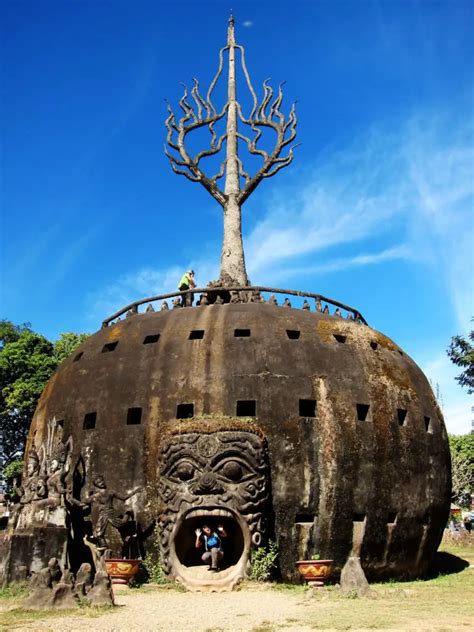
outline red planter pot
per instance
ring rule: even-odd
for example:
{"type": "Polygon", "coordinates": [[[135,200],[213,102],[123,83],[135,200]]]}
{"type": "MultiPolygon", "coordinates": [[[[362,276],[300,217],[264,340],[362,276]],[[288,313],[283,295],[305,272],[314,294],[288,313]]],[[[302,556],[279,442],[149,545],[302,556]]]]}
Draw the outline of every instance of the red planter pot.
{"type": "Polygon", "coordinates": [[[316,587],[322,587],[332,574],[332,566],[333,560],[301,560],[296,562],[297,568],[301,576],[307,581],[309,585],[316,587]]]}
{"type": "Polygon", "coordinates": [[[111,559],[105,559],[105,564],[107,572],[111,580],[113,585],[127,585],[132,578],[137,572],[141,563],[141,560],[135,559],[111,559]]]}

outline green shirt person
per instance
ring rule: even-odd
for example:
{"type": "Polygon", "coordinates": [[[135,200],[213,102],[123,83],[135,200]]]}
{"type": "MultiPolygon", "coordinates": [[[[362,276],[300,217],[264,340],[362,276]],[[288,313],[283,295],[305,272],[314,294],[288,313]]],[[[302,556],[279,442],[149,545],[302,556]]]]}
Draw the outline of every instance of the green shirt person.
{"type": "MultiPolygon", "coordinates": [[[[179,291],[184,291],[197,287],[194,278],[194,271],[189,269],[182,277],[179,283],[178,287],[179,291]]],[[[182,295],[182,306],[184,307],[192,305],[192,295],[190,293],[182,295]]]]}

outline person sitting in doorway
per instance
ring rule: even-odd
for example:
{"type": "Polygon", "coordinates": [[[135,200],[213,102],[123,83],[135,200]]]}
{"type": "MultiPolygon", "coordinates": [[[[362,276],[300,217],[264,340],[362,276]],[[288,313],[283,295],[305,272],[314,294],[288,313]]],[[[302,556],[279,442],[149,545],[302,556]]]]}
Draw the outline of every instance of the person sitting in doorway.
{"type": "MultiPolygon", "coordinates": [[[[182,277],[179,283],[178,287],[179,291],[184,291],[195,288],[196,286],[194,278],[194,271],[189,269],[182,277]]],[[[191,292],[186,292],[188,293],[182,295],[181,302],[182,307],[192,306],[193,301],[193,297],[191,292]]]]}
{"type": "Polygon", "coordinates": [[[195,545],[196,549],[202,548],[204,545],[205,551],[200,558],[206,563],[210,563],[210,571],[218,571],[220,563],[224,556],[222,548],[222,538],[226,538],[227,534],[222,524],[218,524],[216,531],[213,531],[210,526],[205,524],[201,529],[197,528],[195,531],[196,537],[195,545]]]}

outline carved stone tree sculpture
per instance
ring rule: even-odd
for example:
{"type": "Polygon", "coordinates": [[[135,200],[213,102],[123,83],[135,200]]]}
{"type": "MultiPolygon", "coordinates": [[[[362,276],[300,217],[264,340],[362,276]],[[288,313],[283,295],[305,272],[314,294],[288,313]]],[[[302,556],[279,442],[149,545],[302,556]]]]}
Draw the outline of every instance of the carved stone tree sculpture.
{"type": "Polygon", "coordinates": [[[292,162],[294,145],[283,157],[282,152],[295,139],[297,122],[294,103],[287,118],[280,110],[283,98],[282,83],[275,97],[267,79],[263,84],[263,98],[259,103],[246,67],[244,48],[234,42],[234,18],[229,18],[227,45],[221,49],[219,67],[205,98],[199,93],[199,84],[196,78],[191,93],[193,106],[188,99],[188,90],[186,86],[179,105],[184,114],[178,121],[172,109],[168,104],[169,115],[166,120],[167,133],[167,144],[173,151],[164,150],[174,172],[196,182],[200,182],[224,209],[224,232],[221,258],[220,283],[225,286],[249,286],[246,270],[241,227],[241,206],[263,179],[272,176],[292,162]],[[241,65],[253,103],[249,116],[245,118],[240,104],[237,100],[236,81],[236,49],[240,52],[241,65]],[[223,70],[224,54],[227,50],[228,56],[228,98],[222,109],[218,112],[212,102],[212,94],[223,70]],[[210,147],[192,156],[186,145],[188,133],[206,127],[210,130],[210,147]],[[262,159],[260,165],[252,177],[246,170],[238,153],[239,141],[246,143],[249,153],[262,159]],[[225,145],[226,152],[218,173],[209,178],[201,167],[201,160],[219,154],[225,145]],[[275,132],[274,148],[269,152],[257,146],[265,128],[275,132]],[[227,116],[225,132],[218,138],[214,125],[227,116]],[[238,127],[239,120],[245,126],[250,127],[252,138],[241,133],[238,127]],[[225,176],[224,192],[216,183],[225,176]]]}

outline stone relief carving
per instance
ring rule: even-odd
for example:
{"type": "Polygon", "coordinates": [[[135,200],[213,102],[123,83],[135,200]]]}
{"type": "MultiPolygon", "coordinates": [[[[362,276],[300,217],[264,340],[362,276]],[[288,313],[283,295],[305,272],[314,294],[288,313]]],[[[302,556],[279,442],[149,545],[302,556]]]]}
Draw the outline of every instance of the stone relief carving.
{"type": "Polygon", "coordinates": [[[97,515],[93,529],[93,541],[97,547],[104,550],[110,548],[106,536],[106,531],[110,525],[120,531],[133,517],[133,512],[129,511],[124,513],[116,508],[115,501],[118,500],[124,502],[140,491],[139,486],[127,494],[122,494],[108,488],[105,480],[102,475],[97,475],[93,481],[94,489],[90,492],[88,497],[81,501],[68,495],[68,501],[75,505],[85,509],[96,509],[97,515]]]}
{"type": "Polygon", "coordinates": [[[220,430],[209,434],[191,432],[172,436],[162,445],[159,466],[159,482],[158,487],[162,510],[159,520],[163,565],[169,573],[171,569],[170,541],[175,525],[188,513],[200,507],[229,510],[242,519],[249,532],[252,545],[259,546],[267,534],[267,517],[269,494],[269,473],[266,443],[263,436],[255,432],[242,430],[220,430]]]}
{"type": "Polygon", "coordinates": [[[12,512],[12,527],[25,526],[31,522],[48,522],[52,519],[55,524],[64,522],[64,510],[57,515],[56,509],[64,506],[64,497],[66,490],[65,482],[68,473],[72,448],[72,441],[71,437],[64,444],[62,423],[54,418],[47,423],[47,436],[45,441],[37,451],[34,436],[33,444],[28,453],[26,469],[20,486],[16,480],[13,487],[19,501],[12,512]]]}
{"type": "Polygon", "coordinates": [[[34,445],[30,450],[27,459],[26,473],[21,485],[18,485],[18,479],[14,483],[14,491],[21,505],[29,504],[34,498],[40,469],[39,458],[34,445]]]}

